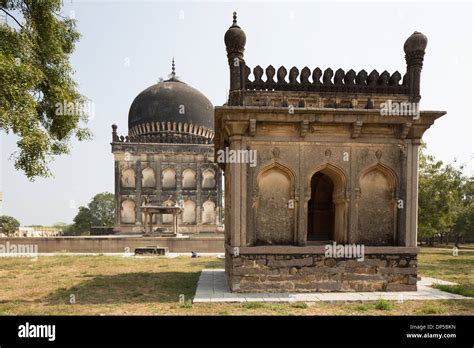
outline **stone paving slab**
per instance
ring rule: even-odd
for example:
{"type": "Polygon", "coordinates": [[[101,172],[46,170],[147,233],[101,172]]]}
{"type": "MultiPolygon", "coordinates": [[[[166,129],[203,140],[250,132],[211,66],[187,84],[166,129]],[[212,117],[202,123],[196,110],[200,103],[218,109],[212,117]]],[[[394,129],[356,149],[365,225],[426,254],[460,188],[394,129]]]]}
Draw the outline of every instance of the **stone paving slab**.
{"type": "Polygon", "coordinates": [[[224,269],[204,269],[201,273],[197,286],[196,292],[193,302],[197,303],[208,302],[316,302],[322,301],[327,302],[340,302],[375,301],[382,299],[398,301],[411,300],[472,299],[472,298],[446,292],[431,287],[432,284],[456,285],[454,283],[432,278],[424,277],[417,283],[418,289],[416,292],[412,291],[404,292],[338,292],[296,293],[232,293],[228,288],[224,269]]]}

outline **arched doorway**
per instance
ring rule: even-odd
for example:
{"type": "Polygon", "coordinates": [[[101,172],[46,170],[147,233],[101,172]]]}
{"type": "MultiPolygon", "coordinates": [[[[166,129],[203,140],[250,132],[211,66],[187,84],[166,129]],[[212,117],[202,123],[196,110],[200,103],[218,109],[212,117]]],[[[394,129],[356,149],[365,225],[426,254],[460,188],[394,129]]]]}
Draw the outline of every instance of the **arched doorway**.
{"type": "Polygon", "coordinates": [[[307,238],[308,241],[322,241],[335,240],[334,234],[335,228],[335,205],[333,200],[334,190],[334,184],[330,177],[320,172],[315,173],[311,179],[311,197],[308,203],[308,215],[307,238]]]}

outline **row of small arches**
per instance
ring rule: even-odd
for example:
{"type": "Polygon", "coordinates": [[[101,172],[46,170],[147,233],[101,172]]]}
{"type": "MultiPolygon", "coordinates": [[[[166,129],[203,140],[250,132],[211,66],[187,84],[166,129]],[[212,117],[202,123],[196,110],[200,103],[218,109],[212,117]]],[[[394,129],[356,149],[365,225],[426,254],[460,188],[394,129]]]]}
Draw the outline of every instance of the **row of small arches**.
{"type": "MultiPolygon", "coordinates": [[[[176,171],[172,168],[167,167],[161,173],[161,187],[165,189],[171,189],[176,188],[176,171]]],[[[142,188],[156,188],[156,179],[155,170],[150,167],[146,167],[141,171],[142,188]]],[[[196,189],[197,177],[195,170],[188,168],[182,171],[182,187],[185,189],[196,189]]],[[[136,184],[135,170],[131,168],[126,168],[121,173],[121,183],[123,188],[135,188],[136,184]]],[[[216,183],[215,174],[214,170],[208,168],[202,171],[202,178],[201,187],[205,189],[208,188],[210,189],[215,187],[216,183]]]]}
{"type": "MultiPolygon", "coordinates": [[[[134,223],[136,222],[136,210],[135,212],[136,205],[134,201],[130,199],[126,199],[121,204],[121,209],[120,213],[121,223],[125,224],[134,223]]],[[[216,220],[216,204],[211,200],[207,200],[202,204],[201,219],[201,223],[206,224],[215,224],[216,220]]],[[[196,223],[196,202],[190,199],[184,201],[183,207],[182,222],[186,224],[191,224],[196,223]]],[[[172,214],[163,214],[161,217],[161,223],[166,224],[172,224],[173,216],[172,214]]],[[[171,200],[167,200],[163,202],[163,206],[175,206],[175,202],[171,200]]],[[[160,218],[160,215],[154,215],[152,223],[156,224],[160,218]]],[[[142,212],[142,223],[144,223],[146,218],[149,224],[149,217],[147,217],[142,212]]]]}
{"type": "Polygon", "coordinates": [[[183,122],[169,122],[150,122],[142,124],[137,125],[133,127],[129,130],[129,136],[135,136],[145,134],[160,132],[181,132],[193,134],[201,136],[212,139],[214,136],[214,131],[201,126],[196,125],[191,123],[183,122]]]}

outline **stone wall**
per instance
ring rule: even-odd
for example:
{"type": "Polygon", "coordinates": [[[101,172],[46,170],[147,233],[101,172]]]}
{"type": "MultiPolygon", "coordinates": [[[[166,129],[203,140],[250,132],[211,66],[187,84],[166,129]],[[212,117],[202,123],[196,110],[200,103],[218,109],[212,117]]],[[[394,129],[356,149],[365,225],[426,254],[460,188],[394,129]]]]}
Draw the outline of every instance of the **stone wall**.
{"type": "Polygon", "coordinates": [[[215,253],[224,251],[224,237],[221,235],[214,237],[195,237],[183,238],[161,237],[151,237],[147,238],[141,237],[63,237],[37,238],[0,238],[0,244],[6,245],[6,243],[18,245],[38,245],[38,253],[76,252],[77,253],[118,253],[128,251],[133,253],[136,247],[155,246],[168,247],[170,252],[192,252],[190,251],[215,253]]]}
{"type": "Polygon", "coordinates": [[[226,272],[231,290],[237,292],[326,292],[349,291],[417,291],[417,252],[409,253],[404,251],[398,252],[365,254],[364,261],[344,258],[325,258],[324,253],[314,254],[275,254],[249,253],[237,255],[230,250],[226,248],[226,272]]]}

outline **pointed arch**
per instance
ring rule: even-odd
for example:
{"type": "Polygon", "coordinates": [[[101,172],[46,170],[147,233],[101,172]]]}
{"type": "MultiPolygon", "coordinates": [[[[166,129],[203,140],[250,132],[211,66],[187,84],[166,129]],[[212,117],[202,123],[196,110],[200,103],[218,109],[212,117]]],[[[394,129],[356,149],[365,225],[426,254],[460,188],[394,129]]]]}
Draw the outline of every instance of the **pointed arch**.
{"type": "Polygon", "coordinates": [[[290,177],[292,185],[292,189],[294,189],[294,186],[296,182],[296,175],[292,168],[280,160],[276,159],[262,166],[257,177],[257,182],[263,173],[268,170],[273,168],[277,168],[281,170],[286,173],[290,177]]]}
{"type": "Polygon", "coordinates": [[[121,209],[120,213],[121,223],[126,224],[131,224],[135,223],[136,219],[135,212],[135,202],[131,199],[126,198],[121,204],[121,209]]]}
{"type": "Polygon", "coordinates": [[[142,171],[142,187],[147,188],[151,188],[156,187],[156,182],[155,173],[154,169],[149,166],[146,166],[142,171]]]}
{"type": "Polygon", "coordinates": [[[196,204],[193,200],[189,199],[188,199],[184,201],[183,208],[184,208],[183,213],[183,223],[187,223],[192,224],[196,222],[196,204]]]}
{"type": "Polygon", "coordinates": [[[359,186],[362,179],[366,174],[374,170],[377,170],[384,174],[387,178],[390,186],[394,193],[395,195],[398,191],[398,178],[396,174],[393,169],[386,165],[380,162],[377,163],[363,170],[359,176],[359,181],[358,179],[359,186]]]}
{"type": "Polygon", "coordinates": [[[163,169],[161,177],[162,181],[162,187],[165,189],[172,189],[176,187],[176,172],[174,168],[170,167],[165,167],[167,168],[163,169]]]}
{"type": "Polygon", "coordinates": [[[310,190],[311,186],[311,181],[314,175],[319,172],[328,176],[333,181],[334,187],[334,195],[336,199],[341,199],[345,197],[345,193],[347,184],[347,176],[343,169],[330,163],[326,163],[321,165],[320,165],[315,168],[311,171],[307,177],[307,186],[310,190]]]}
{"type": "Polygon", "coordinates": [[[203,208],[202,215],[202,223],[205,224],[213,224],[215,223],[216,213],[215,206],[216,208],[215,202],[211,201],[213,200],[208,199],[203,203],[202,208],[203,208]]]}
{"type": "Polygon", "coordinates": [[[187,168],[183,171],[182,176],[182,180],[183,188],[186,189],[195,189],[196,187],[196,172],[191,168],[187,168]]]}
{"type": "Polygon", "coordinates": [[[277,160],[262,167],[256,178],[256,185],[257,193],[255,209],[255,240],[257,245],[294,245],[296,240],[295,235],[295,219],[294,192],[296,177],[293,171],[288,166],[277,160]],[[292,204],[289,202],[293,200],[292,204]]]}
{"type": "Polygon", "coordinates": [[[210,168],[207,168],[202,171],[202,185],[201,183],[202,188],[207,189],[211,189],[215,187],[216,185],[216,181],[215,172],[214,170],[210,168]]]}
{"type": "Polygon", "coordinates": [[[307,220],[305,226],[307,230],[306,235],[306,240],[319,240],[317,239],[331,240],[342,243],[347,241],[347,214],[348,206],[346,196],[347,181],[347,176],[343,169],[330,163],[325,163],[311,170],[307,176],[305,204],[305,216],[307,220]]]}
{"type": "Polygon", "coordinates": [[[385,246],[396,245],[397,235],[397,209],[396,198],[398,183],[397,177],[394,171],[389,167],[381,163],[370,166],[360,173],[358,184],[359,186],[359,195],[357,201],[357,242],[375,246],[385,246]]]}
{"type": "Polygon", "coordinates": [[[130,168],[125,168],[121,173],[121,181],[122,187],[129,188],[134,188],[135,186],[135,172],[132,168],[128,167],[130,168]]]}

